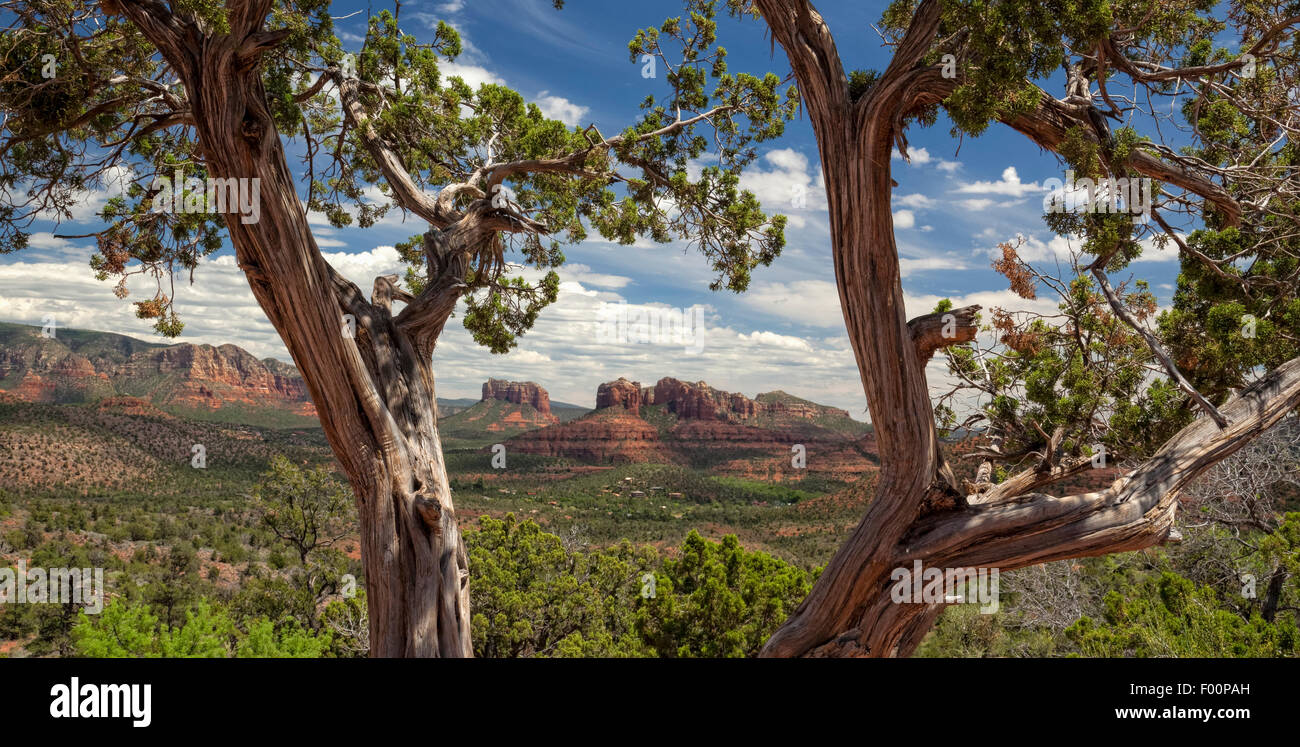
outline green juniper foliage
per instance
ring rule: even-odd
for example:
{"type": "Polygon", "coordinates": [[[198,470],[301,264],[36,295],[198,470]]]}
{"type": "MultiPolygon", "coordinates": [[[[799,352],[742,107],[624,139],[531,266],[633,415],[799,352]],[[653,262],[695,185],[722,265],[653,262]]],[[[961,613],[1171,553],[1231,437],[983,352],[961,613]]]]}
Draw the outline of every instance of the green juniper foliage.
{"type": "MultiPolygon", "coordinates": [[[[1050,462],[1087,455],[1100,445],[1115,459],[1142,459],[1204,410],[1167,375],[1166,368],[1132,324],[1153,329],[1160,347],[1193,387],[1214,406],[1300,352],[1300,206],[1294,186],[1300,67],[1291,20],[1300,8],[1294,1],[1217,3],[1206,0],[1048,1],[943,0],[938,33],[923,64],[953,66],[952,88],[941,102],[913,115],[923,125],[933,124],[940,107],[950,120],[954,137],[979,136],[998,120],[1020,128],[1046,97],[1056,98],[1053,111],[1076,117],[1052,152],[1080,179],[1142,179],[1136,160],[1159,158],[1206,194],[1218,188],[1225,200],[1204,198],[1175,185],[1152,179],[1150,220],[1135,220],[1131,212],[1056,210],[1043,215],[1048,229],[1071,240],[1071,254],[1060,274],[1032,267],[1010,242],[994,264],[1018,295],[1031,300],[1043,292],[1059,304],[1057,317],[986,309],[986,330],[997,343],[981,353],[971,344],[945,350],[960,391],[978,398],[977,414],[960,424],[958,399],[946,398],[935,409],[941,428],[981,425],[1003,440],[997,450],[1010,463],[1036,454],[1050,462]],[[1180,272],[1171,308],[1159,309],[1147,282],[1129,275],[1134,260],[1159,249],[1179,251],[1180,272]],[[1103,282],[1115,287],[1115,304],[1107,299],[1103,282]]],[[[881,29],[892,43],[902,40],[920,2],[897,0],[882,14],[881,29]]],[[[849,89],[870,87],[869,73],[851,76],[849,89]]]]}
{"type": "Polygon", "coordinates": [[[577,657],[751,657],[811,587],[810,574],[763,553],[745,551],[733,535],[713,543],[692,530],[680,547],[663,558],[650,546],[633,547],[628,541],[603,549],[568,549],[558,536],[545,532],[533,521],[518,522],[511,513],[503,521],[482,516],[479,529],[466,534],[475,581],[473,585],[475,655],[493,657],[544,656],[577,657]]]}
{"type": "MultiPolygon", "coordinates": [[[[634,61],[650,54],[664,74],[647,81],[641,116],[620,132],[603,133],[593,126],[566,127],[505,86],[485,83],[474,89],[439,66],[463,51],[457,30],[441,22],[428,39],[402,32],[398,8],[373,14],[359,48],[347,49],[336,37],[327,1],[281,0],[273,5],[266,28],[284,35],[261,59],[262,84],[275,125],[303,166],[301,199],[335,226],[371,226],[395,207],[391,186],[340,104],[339,81],[355,78],[367,124],[422,190],[453,189],[452,209],[486,197],[515,223],[480,248],[466,279],[464,324],[478,342],[496,352],[506,352],[558,295],[562,246],[596,235],[626,245],[643,236],[658,242],[682,240],[704,253],[716,273],[713,289],[745,290],[754,268],[772,263],[784,245],[784,216],[765,214],[753,194],[739,187],[739,174],[756,157],[755,144],[780,136],[799,104],[794,88],[774,74],[732,73],[716,37],[717,0],[690,0],[686,14],[638,32],[628,47],[634,61]],[[492,165],[524,164],[493,176],[492,165]]],[[[101,279],[116,280],[118,296],[128,296],[126,277],[139,274],[156,279],[156,294],[134,305],[164,335],[180,334],[174,279],[193,280],[203,258],[222,248],[226,218],[183,181],[207,178],[201,146],[194,137],[192,99],[138,29],[89,0],[25,1],[0,40],[0,107],[6,118],[0,137],[0,188],[14,197],[0,211],[0,252],[25,248],[30,222],[40,214],[71,218],[70,208],[88,188],[121,188],[103,210],[92,267],[101,279]],[[192,201],[194,212],[156,212],[157,178],[179,174],[178,199],[192,201]],[[43,78],[41,60],[52,54],[59,75],[43,78]]],[[[399,244],[409,290],[417,295],[429,279],[421,237],[399,244]]],[[[171,3],[171,11],[217,33],[228,24],[222,3],[171,3]]]]}

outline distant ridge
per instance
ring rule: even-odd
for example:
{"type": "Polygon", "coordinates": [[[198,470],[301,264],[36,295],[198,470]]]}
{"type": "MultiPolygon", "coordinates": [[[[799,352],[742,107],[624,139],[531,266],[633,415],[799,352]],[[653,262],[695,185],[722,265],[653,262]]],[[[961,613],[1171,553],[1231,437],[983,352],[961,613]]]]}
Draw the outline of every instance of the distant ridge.
{"type": "Polygon", "coordinates": [[[53,337],[42,336],[40,327],[0,322],[0,388],[26,401],[48,403],[94,403],[110,397],[135,397],[167,413],[195,419],[275,427],[295,427],[316,424],[316,412],[296,367],[273,359],[260,360],[239,346],[182,343],[168,344],[143,341],[113,333],[63,328],[55,328],[53,337]]]}
{"type": "Polygon", "coordinates": [[[596,462],[651,462],[708,463],[759,457],[773,460],[773,470],[789,464],[792,447],[799,444],[818,450],[821,466],[827,470],[858,469],[875,450],[871,425],[853,420],[846,411],[804,400],[780,391],[761,394],[754,399],[716,389],[701,381],[690,383],[666,376],[651,387],[623,378],[599,385],[596,396],[597,409],[575,420],[525,432],[510,440],[510,448],[523,453],[596,462]]]}
{"type": "MultiPolygon", "coordinates": [[[[625,379],[600,384],[595,396],[597,408],[552,400],[538,383],[487,379],[481,398],[438,398],[440,429],[450,447],[475,447],[515,438],[521,451],[563,456],[600,457],[608,450],[627,461],[672,457],[671,453],[716,439],[733,447],[769,449],[772,444],[799,442],[849,442],[868,436],[872,427],[852,419],[844,410],[811,402],[778,390],[749,397],[718,390],[703,382],[687,382],[666,376],[650,387],[625,379]],[[609,447],[572,446],[595,439],[609,440],[609,447]]],[[[123,412],[162,413],[190,419],[273,428],[317,426],[316,410],[295,366],[272,358],[259,359],[239,346],[145,341],[112,332],[59,328],[48,338],[38,326],[0,322],[0,399],[55,404],[96,404],[123,412]]]]}

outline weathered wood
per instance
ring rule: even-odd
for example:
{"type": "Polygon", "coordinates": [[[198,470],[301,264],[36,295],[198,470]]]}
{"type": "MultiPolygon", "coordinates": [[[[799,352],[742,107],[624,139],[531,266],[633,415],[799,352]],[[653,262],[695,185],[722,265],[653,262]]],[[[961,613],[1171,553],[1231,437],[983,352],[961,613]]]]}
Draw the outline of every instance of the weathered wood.
{"type": "MultiPolygon", "coordinates": [[[[915,649],[942,609],[942,604],[899,604],[891,601],[891,571],[920,559],[925,566],[945,568],[993,567],[1008,570],[1052,560],[1133,550],[1176,539],[1172,523],[1178,492],[1197,476],[1300,405],[1300,359],[1288,363],[1221,409],[1227,428],[1203,418],[1184,429],[1146,463],[1102,492],[1058,498],[1031,492],[1090,466],[1086,459],[1057,463],[1051,438],[1040,465],[993,487],[990,469],[982,469],[969,501],[957,491],[939,452],[923,364],[944,343],[940,314],[906,322],[891,210],[891,147],[905,152],[904,122],[918,107],[940,103],[957,85],[936,67],[920,65],[938,34],[939,1],[922,0],[888,68],[861,98],[854,102],[829,29],[807,0],[756,0],[756,6],[789,59],[818,142],[825,178],[836,281],[847,328],[877,437],[881,470],[871,504],[851,536],[831,560],[806,599],[765,645],[762,656],[905,656],[915,649]]],[[[1240,218],[1241,207],[1221,188],[1136,148],[1125,165],[1207,197],[1233,222],[1240,218]]],[[[1037,109],[1007,122],[1045,148],[1057,147],[1077,120],[1067,106],[1044,94],[1037,109]]],[[[966,340],[973,338],[973,312],[959,334],[966,340]]]]}
{"type": "MultiPolygon", "coordinates": [[[[455,518],[438,432],[435,389],[428,342],[419,340],[389,313],[392,294],[381,287],[373,305],[323,259],[311,231],[270,112],[259,73],[248,57],[269,42],[261,27],[271,6],[267,0],[229,3],[231,31],[225,35],[205,35],[154,0],[122,0],[113,6],[141,29],[180,77],[188,95],[207,170],[212,177],[260,179],[260,219],[250,224],[228,216],[227,225],[239,266],[256,269],[248,275],[253,294],[286,345],[316,405],[323,431],[356,496],[369,611],[371,655],[383,657],[471,656],[467,558],[455,518]],[[342,314],[354,315],[356,336],[343,334],[342,314]]],[[[418,317],[420,327],[440,327],[443,322],[430,316],[448,309],[445,303],[418,317]]],[[[444,214],[433,210],[428,217],[443,219],[444,214]]]]}
{"type": "Polygon", "coordinates": [[[930,314],[915,318],[907,323],[915,344],[918,358],[924,366],[937,350],[973,340],[978,332],[977,316],[982,307],[976,305],[930,314]]]}

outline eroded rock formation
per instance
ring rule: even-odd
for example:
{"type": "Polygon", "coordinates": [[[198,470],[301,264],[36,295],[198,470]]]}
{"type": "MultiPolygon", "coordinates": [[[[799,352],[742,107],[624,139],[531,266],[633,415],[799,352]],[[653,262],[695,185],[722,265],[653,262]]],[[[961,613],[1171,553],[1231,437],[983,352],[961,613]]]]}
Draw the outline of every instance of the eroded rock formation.
{"type": "Polygon", "coordinates": [[[494,379],[490,379],[482,386],[482,401],[497,400],[518,404],[528,404],[546,416],[551,416],[550,400],[547,391],[534,382],[518,382],[494,379]]]}

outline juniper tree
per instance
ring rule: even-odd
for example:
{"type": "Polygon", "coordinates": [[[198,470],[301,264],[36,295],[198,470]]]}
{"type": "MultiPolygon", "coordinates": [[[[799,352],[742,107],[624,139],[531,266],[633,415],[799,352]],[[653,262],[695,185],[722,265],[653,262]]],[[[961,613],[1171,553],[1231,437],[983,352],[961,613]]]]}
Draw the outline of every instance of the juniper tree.
{"type": "Polygon", "coordinates": [[[316,550],[332,546],[354,529],[351,522],[347,491],[325,467],[301,468],[282,456],[276,456],[248,499],[253,503],[263,525],[281,541],[291,546],[298,555],[300,563],[306,567],[309,554],[316,550]]]}
{"type": "Polygon", "coordinates": [[[634,61],[650,54],[664,71],[625,130],[607,134],[592,126],[567,128],[503,85],[471,86],[439,68],[462,51],[458,34],[446,23],[420,38],[396,9],[371,16],[359,47],[344,49],[323,0],[102,0],[10,0],[0,3],[8,23],[0,47],[0,190],[0,244],[6,252],[23,248],[33,218],[52,214],[66,218],[83,192],[124,177],[127,189],[106,203],[91,264],[101,278],[119,281],[138,273],[158,278],[157,294],[134,303],[166,335],[181,331],[172,279],[201,273],[201,260],[229,242],[255,298],[281,337],[306,383],[328,441],[356,496],[367,585],[371,654],[381,656],[471,655],[467,559],[454,512],[439,440],[432,357],[438,339],[459,301],[465,304],[463,322],[478,342],[497,352],[508,351],[557,296],[561,246],[597,234],[612,241],[688,239],[716,270],[715,289],[744,290],[755,267],[771,263],[783,246],[784,217],[765,215],[754,195],[738,188],[740,171],[755,158],[755,143],[780,135],[797,102],[790,86],[775,75],[732,74],[716,40],[713,2],[691,2],[688,15],[639,33],[629,47],[634,61]],[[309,226],[308,211],[320,211],[335,225],[373,226],[389,210],[400,210],[428,224],[428,230],[398,247],[409,268],[407,275],[377,277],[369,296],[325,261],[309,226]],[[188,178],[258,180],[257,220],[242,215],[189,185],[188,178]],[[162,200],[192,209],[179,213],[154,210],[162,200]]]}
{"type": "Polygon", "coordinates": [[[884,71],[846,71],[830,27],[807,0],[737,0],[730,8],[759,14],[787,55],[817,139],[825,175],[836,283],[879,446],[881,471],[873,501],[850,538],[820,575],[810,595],[763,649],[768,656],[898,656],[913,651],[942,610],[943,604],[893,604],[889,570],[900,566],[1017,568],[1049,561],[1139,549],[1178,538],[1172,522],[1182,488],[1300,405],[1300,247],[1296,136],[1300,5],[1287,1],[1217,3],[1200,0],[898,0],[887,7],[878,28],[893,57],[884,71]],[[1078,250],[1064,277],[1035,276],[1010,244],[997,266],[1023,296],[1046,291],[1059,299],[1061,315],[1034,318],[996,309],[988,330],[997,340],[988,356],[966,346],[980,334],[979,307],[947,308],[907,321],[891,212],[891,149],[907,154],[907,129],[935,124],[943,111],[955,137],[976,137],[991,126],[1007,125],[1084,178],[1151,178],[1155,204],[1146,225],[1125,214],[1063,210],[1046,214],[1048,227],[1075,238],[1078,250]],[[924,366],[941,349],[960,383],[974,390],[972,426],[989,437],[975,481],[960,485],[938,449],[938,426],[956,426],[954,407],[933,409],[924,366]],[[1181,270],[1172,308],[1159,315],[1148,288],[1111,282],[1154,241],[1177,247],[1181,270]],[[1049,487],[1090,467],[1104,445],[1123,468],[1114,483],[1095,493],[1054,496],[1049,487]]]}

